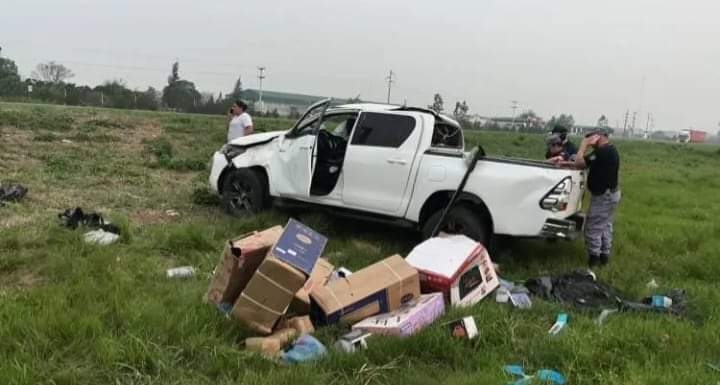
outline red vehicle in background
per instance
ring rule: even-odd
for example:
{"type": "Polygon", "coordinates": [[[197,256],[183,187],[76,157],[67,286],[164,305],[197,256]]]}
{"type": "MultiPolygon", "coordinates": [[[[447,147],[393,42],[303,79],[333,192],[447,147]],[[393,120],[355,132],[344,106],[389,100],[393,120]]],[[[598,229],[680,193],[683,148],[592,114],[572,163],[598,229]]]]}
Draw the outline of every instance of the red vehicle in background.
{"type": "Polygon", "coordinates": [[[706,132],[700,130],[691,129],[687,130],[682,130],[678,137],[678,141],[682,143],[701,143],[705,141],[706,136],[706,132]]]}

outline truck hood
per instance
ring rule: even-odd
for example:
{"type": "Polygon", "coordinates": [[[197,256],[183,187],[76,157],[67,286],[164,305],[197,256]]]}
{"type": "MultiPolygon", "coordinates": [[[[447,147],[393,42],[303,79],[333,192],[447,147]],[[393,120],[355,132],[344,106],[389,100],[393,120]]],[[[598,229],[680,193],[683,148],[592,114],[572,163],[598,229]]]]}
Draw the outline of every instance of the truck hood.
{"type": "Polygon", "coordinates": [[[237,138],[229,142],[229,144],[240,146],[249,146],[254,144],[258,144],[268,142],[277,137],[285,133],[285,131],[272,131],[270,132],[266,132],[254,134],[249,135],[237,138]]]}

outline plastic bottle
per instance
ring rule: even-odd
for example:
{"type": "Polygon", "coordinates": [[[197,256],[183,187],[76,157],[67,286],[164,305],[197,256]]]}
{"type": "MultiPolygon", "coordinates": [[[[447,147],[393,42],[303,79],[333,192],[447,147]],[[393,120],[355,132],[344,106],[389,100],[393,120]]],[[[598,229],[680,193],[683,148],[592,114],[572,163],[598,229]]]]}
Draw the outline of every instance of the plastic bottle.
{"type": "Polygon", "coordinates": [[[168,278],[184,278],[193,276],[195,272],[195,269],[191,266],[181,266],[183,267],[172,268],[167,270],[166,273],[168,278]]]}

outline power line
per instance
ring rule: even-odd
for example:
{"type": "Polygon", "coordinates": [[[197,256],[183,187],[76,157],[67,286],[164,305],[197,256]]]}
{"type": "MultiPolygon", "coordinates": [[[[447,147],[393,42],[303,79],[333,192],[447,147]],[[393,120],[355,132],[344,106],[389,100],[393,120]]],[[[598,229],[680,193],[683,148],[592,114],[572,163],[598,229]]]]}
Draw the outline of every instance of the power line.
{"type": "Polygon", "coordinates": [[[512,111],[512,121],[511,126],[513,130],[515,129],[515,125],[516,111],[518,107],[518,101],[514,100],[511,101],[512,105],[511,107],[512,111]]]}

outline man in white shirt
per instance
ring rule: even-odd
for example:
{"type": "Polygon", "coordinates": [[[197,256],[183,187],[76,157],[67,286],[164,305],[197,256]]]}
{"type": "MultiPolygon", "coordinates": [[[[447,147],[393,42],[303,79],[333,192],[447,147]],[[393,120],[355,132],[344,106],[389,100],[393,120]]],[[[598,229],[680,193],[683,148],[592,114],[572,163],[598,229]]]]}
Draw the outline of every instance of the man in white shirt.
{"type": "Polygon", "coordinates": [[[237,99],[233,104],[228,114],[228,143],[234,139],[247,135],[252,134],[253,130],[253,124],[250,115],[246,112],[247,108],[247,104],[237,99]]]}

